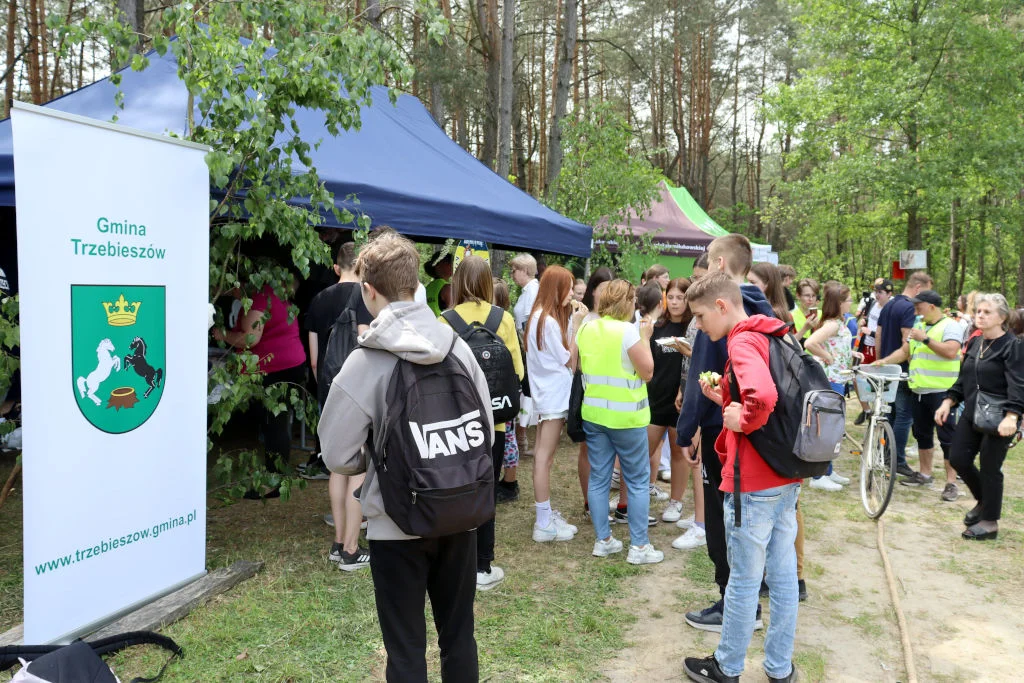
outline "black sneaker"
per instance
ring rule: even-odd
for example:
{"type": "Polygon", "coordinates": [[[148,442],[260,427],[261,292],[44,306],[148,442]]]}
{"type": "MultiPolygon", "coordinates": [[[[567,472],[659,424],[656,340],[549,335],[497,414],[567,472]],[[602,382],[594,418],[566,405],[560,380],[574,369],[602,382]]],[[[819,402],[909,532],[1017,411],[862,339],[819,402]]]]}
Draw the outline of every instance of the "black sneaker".
{"type": "MultiPolygon", "coordinates": [[[[702,630],[720,633],[722,628],[724,601],[719,599],[719,601],[699,612],[690,612],[685,615],[686,622],[693,627],[702,630]]],[[[758,603],[755,620],[754,630],[759,630],[763,628],[762,613],[761,605],[758,603]]]]}
{"type": "Polygon", "coordinates": [[[792,665],[791,672],[788,676],[780,678],[776,678],[769,675],[767,676],[769,683],[795,683],[798,679],[797,669],[796,669],[795,665],[792,665]]]}
{"type": "MultiPolygon", "coordinates": [[[[622,524],[628,524],[628,509],[616,508],[613,516],[614,522],[622,524]]],[[[656,526],[658,522],[656,518],[649,515],[648,518],[648,526],[651,527],[656,526]]]]}
{"type": "Polygon", "coordinates": [[[509,482],[500,481],[498,484],[496,494],[496,503],[502,503],[517,501],[519,497],[519,485],[517,481],[509,483],[509,482]]]}
{"type": "Polygon", "coordinates": [[[855,420],[854,423],[857,427],[863,425],[866,420],[870,417],[871,413],[870,411],[862,411],[855,420]]]}
{"type": "Polygon", "coordinates": [[[924,475],[920,472],[914,472],[910,475],[907,478],[900,482],[903,486],[914,487],[929,487],[933,482],[933,477],[924,475]]]}
{"type": "Polygon", "coordinates": [[[905,465],[897,465],[897,475],[905,477],[912,477],[918,473],[908,466],[909,465],[903,464],[905,465]]]}
{"type": "Polygon", "coordinates": [[[307,480],[329,480],[330,476],[330,472],[325,465],[318,463],[311,465],[301,466],[297,468],[300,477],[307,480]]]}
{"type": "Polygon", "coordinates": [[[704,658],[685,658],[684,663],[684,669],[689,678],[700,683],[739,683],[740,679],[738,676],[727,676],[721,670],[713,653],[711,656],[704,658]]]}
{"type": "Polygon", "coordinates": [[[799,579],[798,581],[799,601],[802,602],[807,600],[808,596],[806,585],[804,579],[799,579]]]}
{"type": "Polygon", "coordinates": [[[351,571],[368,567],[370,562],[370,551],[359,546],[355,553],[349,554],[343,550],[342,544],[334,543],[329,554],[329,559],[337,564],[339,568],[344,571],[351,571]]]}

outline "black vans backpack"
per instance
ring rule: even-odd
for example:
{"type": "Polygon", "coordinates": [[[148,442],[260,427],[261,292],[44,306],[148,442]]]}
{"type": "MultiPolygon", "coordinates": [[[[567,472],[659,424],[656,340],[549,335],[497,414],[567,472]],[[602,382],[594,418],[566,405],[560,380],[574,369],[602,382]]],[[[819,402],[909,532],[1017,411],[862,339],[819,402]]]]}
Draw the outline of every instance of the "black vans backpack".
{"type": "Polygon", "coordinates": [[[485,413],[491,408],[479,394],[468,368],[451,352],[460,337],[453,335],[452,346],[442,361],[432,365],[422,365],[399,359],[387,387],[385,414],[381,425],[375,426],[373,443],[369,445],[386,513],[404,533],[425,538],[439,537],[474,529],[495,515],[494,476],[491,449],[493,438],[485,413]]]}
{"type": "MultiPolygon", "coordinates": [[[[782,336],[767,334],[769,341],[769,370],[778,394],[778,400],[765,425],[747,436],[761,457],[780,476],[794,479],[825,475],[831,462],[839,456],[846,424],[845,397],[832,389],[823,368],[801,345],[790,332],[782,336]]],[[[734,488],[737,526],[742,525],[739,450],[734,459],[734,488]]],[[[730,394],[737,402],[742,393],[731,368],[728,374],[730,394]]]]}
{"type": "Polygon", "coordinates": [[[497,306],[493,306],[484,324],[476,323],[468,324],[453,310],[444,311],[442,315],[456,333],[468,344],[487,379],[491,405],[495,424],[501,424],[512,420],[519,414],[520,404],[520,382],[515,373],[511,352],[497,333],[505,311],[497,306]]]}
{"type": "Polygon", "coordinates": [[[357,297],[362,297],[358,286],[353,289],[353,293],[331,328],[323,358],[318,359],[317,377],[318,399],[321,406],[325,405],[332,382],[340,371],[345,361],[353,350],[358,347],[358,325],[356,317],[358,302],[357,297]]]}

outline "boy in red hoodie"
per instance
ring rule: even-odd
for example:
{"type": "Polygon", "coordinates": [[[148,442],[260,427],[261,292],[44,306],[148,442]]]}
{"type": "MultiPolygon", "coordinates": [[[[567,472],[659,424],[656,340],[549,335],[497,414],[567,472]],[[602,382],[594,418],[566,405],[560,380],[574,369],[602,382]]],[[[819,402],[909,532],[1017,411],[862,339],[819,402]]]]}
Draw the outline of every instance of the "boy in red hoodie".
{"type": "Polygon", "coordinates": [[[716,442],[716,451],[723,465],[721,490],[725,495],[724,512],[730,574],[725,596],[721,640],[714,654],[706,658],[685,658],[685,669],[690,679],[704,683],[739,682],[752,634],[762,576],[766,577],[770,592],[770,622],[765,641],[765,670],[770,681],[789,682],[796,678],[792,661],[798,606],[795,542],[797,530],[795,510],[801,481],[779,476],[764,460],[745,436],[765,425],[779,398],[768,367],[769,335],[785,335],[786,324],[762,315],[746,315],[739,286],[725,274],[713,274],[695,282],[687,292],[687,299],[698,325],[713,341],[727,337],[728,357],[725,374],[716,388],[701,379],[702,389],[707,397],[723,406],[724,428],[716,442]],[[734,468],[739,457],[742,524],[736,521],[734,468]],[[728,378],[733,375],[742,395],[731,397],[728,378]]]}

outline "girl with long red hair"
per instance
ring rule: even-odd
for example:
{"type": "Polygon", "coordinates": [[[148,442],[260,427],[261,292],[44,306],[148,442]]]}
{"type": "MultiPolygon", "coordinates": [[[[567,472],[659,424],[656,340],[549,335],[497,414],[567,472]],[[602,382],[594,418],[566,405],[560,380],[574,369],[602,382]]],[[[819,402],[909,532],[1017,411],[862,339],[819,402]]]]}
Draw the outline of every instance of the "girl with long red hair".
{"type": "Polygon", "coordinates": [[[572,380],[571,363],[575,350],[575,333],[587,311],[586,307],[571,298],[575,279],[571,272],[560,266],[548,266],[541,277],[537,294],[524,335],[529,379],[533,405],[538,421],[534,451],[533,476],[536,512],[536,520],[532,537],[536,542],[570,541],[577,531],[576,527],[567,523],[558,511],[552,509],[550,498],[550,475],[553,458],[567,414],[572,380]]]}

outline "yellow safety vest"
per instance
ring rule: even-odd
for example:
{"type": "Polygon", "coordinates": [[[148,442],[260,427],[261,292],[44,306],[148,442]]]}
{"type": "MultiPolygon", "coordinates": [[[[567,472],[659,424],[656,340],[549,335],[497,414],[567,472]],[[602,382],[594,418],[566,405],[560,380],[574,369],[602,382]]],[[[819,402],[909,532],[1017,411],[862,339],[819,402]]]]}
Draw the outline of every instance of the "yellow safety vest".
{"type": "Polygon", "coordinates": [[[622,343],[629,323],[606,317],[585,324],[580,331],[577,340],[585,390],[582,407],[582,418],[595,424],[614,429],[646,427],[650,422],[650,410],[646,385],[634,371],[624,370],[622,362],[622,343]]]}
{"type": "MultiPolygon", "coordinates": [[[[938,355],[925,343],[912,340],[909,343],[910,358],[909,363],[909,385],[912,390],[946,390],[952,387],[958,376],[960,368],[959,354],[955,359],[948,359],[938,355]]],[[[941,343],[945,327],[950,321],[949,317],[944,317],[928,329],[923,320],[915,322],[914,328],[926,331],[926,335],[935,343],[941,343]]]]}
{"type": "Polygon", "coordinates": [[[441,312],[443,311],[440,299],[440,293],[444,286],[450,283],[447,279],[435,278],[426,287],[426,295],[428,305],[436,316],[440,316],[441,312]]]}

